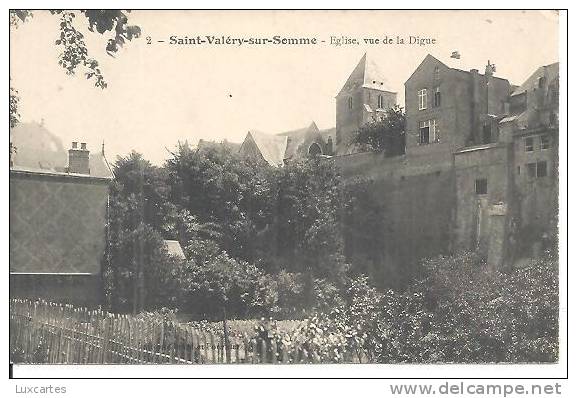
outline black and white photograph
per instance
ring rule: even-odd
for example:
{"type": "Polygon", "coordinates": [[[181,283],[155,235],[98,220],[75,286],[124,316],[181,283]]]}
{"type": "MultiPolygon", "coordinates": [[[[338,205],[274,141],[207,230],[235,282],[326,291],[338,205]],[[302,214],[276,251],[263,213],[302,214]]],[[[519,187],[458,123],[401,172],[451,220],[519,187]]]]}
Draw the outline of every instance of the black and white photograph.
{"type": "MultiPolygon", "coordinates": [[[[364,366],[436,365],[441,374],[445,365],[548,365],[550,369],[566,362],[566,302],[559,299],[568,262],[559,255],[566,244],[560,206],[560,174],[567,173],[559,157],[567,144],[567,126],[560,100],[566,94],[559,10],[214,10],[12,9],[9,13],[9,241],[9,361],[15,374],[32,367],[41,373],[56,367],[87,372],[111,365],[133,365],[193,377],[198,370],[277,365],[279,378],[294,365],[351,369],[362,377],[364,366]]],[[[372,366],[370,376],[385,376],[372,366]]]]}

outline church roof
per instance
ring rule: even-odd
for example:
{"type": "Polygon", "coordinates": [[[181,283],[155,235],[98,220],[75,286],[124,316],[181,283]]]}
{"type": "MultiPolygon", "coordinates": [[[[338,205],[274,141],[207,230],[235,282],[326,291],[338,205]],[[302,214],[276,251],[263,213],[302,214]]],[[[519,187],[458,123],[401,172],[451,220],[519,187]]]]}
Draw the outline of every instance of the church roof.
{"type": "MultiPolygon", "coordinates": [[[[45,174],[58,174],[67,175],[68,153],[64,147],[60,138],[49,131],[41,124],[33,122],[31,123],[18,123],[15,127],[10,130],[10,141],[16,149],[12,157],[12,170],[19,171],[33,172],[45,174]]],[[[113,178],[113,173],[104,155],[101,151],[90,152],[89,159],[90,174],[85,177],[106,178],[113,178]]]]}
{"type": "Polygon", "coordinates": [[[287,146],[285,151],[284,158],[287,159],[293,157],[297,152],[300,146],[306,141],[313,135],[317,134],[320,136],[319,130],[314,120],[309,126],[299,129],[285,132],[277,134],[279,136],[285,136],[288,138],[287,142],[287,146]]]}
{"type": "Polygon", "coordinates": [[[521,86],[517,87],[511,95],[516,95],[521,94],[531,89],[538,87],[540,77],[545,77],[548,82],[553,80],[559,76],[559,62],[548,65],[539,67],[521,86]]]}
{"type": "Polygon", "coordinates": [[[395,92],[377,64],[365,53],[343,86],[339,93],[339,95],[344,92],[346,92],[357,87],[361,87],[390,92],[395,92]]]}
{"type": "Polygon", "coordinates": [[[254,130],[250,130],[248,135],[254,142],[264,160],[272,166],[278,167],[284,163],[284,157],[287,145],[287,136],[271,135],[254,130]]]}

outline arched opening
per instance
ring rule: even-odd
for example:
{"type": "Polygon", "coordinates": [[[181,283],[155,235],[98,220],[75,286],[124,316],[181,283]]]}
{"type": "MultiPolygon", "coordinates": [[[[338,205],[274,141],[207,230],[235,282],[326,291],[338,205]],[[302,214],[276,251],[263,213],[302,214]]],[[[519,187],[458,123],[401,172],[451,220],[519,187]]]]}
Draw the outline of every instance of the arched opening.
{"type": "Polygon", "coordinates": [[[320,155],[322,154],[322,150],[319,144],[315,142],[309,146],[308,152],[309,156],[315,156],[320,155]]]}

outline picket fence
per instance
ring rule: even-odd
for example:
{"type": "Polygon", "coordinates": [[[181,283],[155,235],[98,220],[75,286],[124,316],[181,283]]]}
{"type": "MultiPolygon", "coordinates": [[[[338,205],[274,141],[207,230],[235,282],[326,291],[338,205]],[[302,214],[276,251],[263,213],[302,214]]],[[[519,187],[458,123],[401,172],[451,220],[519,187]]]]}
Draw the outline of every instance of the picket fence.
{"type": "MultiPolygon", "coordinates": [[[[289,347],[281,343],[277,344],[275,339],[263,339],[245,334],[231,337],[226,345],[224,335],[195,329],[188,324],[164,320],[141,318],[137,316],[110,313],[100,310],[93,310],[39,300],[10,299],[10,344],[12,360],[19,363],[82,364],[199,364],[320,363],[323,358],[313,350],[308,351],[303,347],[289,347]]],[[[353,353],[343,352],[338,362],[357,362],[353,353]]]]}

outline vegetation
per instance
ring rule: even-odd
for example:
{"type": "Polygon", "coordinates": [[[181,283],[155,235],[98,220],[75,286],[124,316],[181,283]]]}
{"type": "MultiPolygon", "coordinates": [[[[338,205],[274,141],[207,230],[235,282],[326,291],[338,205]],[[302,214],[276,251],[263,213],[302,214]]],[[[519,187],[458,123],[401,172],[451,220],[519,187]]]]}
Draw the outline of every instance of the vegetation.
{"type": "Polygon", "coordinates": [[[281,169],[273,169],[241,158],[224,146],[197,150],[183,143],[163,167],[155,167],[136,153],[117,160],[114,167],[115,178],[110,201],[109,248],[105,261],[105,280],[109,307],[115,311],[138,311],[162,306],[177,308],[198,318],[219,319],[225,313],[232,317],[303,317],[308,310],[332,306],[338,299],[338,293],[345,280],[348,267],[344,261],[341,231],[339,227],[343,197],[339,178],[333,163],[312,159],[292,163],[281,169]],[[186,262],[171,259],[163,249],[163,238],[179,240],[187,256],[186,262]]]}
{"type": "Polygon", "coordinates": [[[402,155],[405,153],[405,130],[406,118],[402,107],[395,105],[395,107],[388,109],[385,114],[377,116],[371,121],[362,126],[353,138],[352,143],[358,145],[361,149],[378,152],[383,152],[387,157],[402,155]]]}
{"type": "MultiPolygon", "coordinates": [[[[115,311],[156,311],[163,307],[175,309],[199,325],[219,329],[223,319],[240,319],[229,326],[229,337],[238,337],[249,329],[263,341],[276,341],[276,347],[298,346],[316,354],[321,362],[340,362],[344,351],[354,353],[359,362],[555,362],[558,357],[558,300],[557,259],[550,255],[536,260],[525,268],[501,272],[489,271],[483,260],[473,252],[425,260],[418,274],[404,291],[378,290],[367,277],[363,262],[348,264],[344,261],[343,237],[340,227],[342,211],[360,200],[345,193],[336,170],[330,161],[310,159],[292,163],[281,169],[268,168],[240,158],[224,146],[196,150],[183,143],[163,167],[154,167],[135,152],[115,163],[116,180],[111,197],[110,245],[105,275],[110,307],[115,311]],[[187,261],[172,258],[163,250],[162,238],[178,239],[187,254],[187,261]],[[277,323],[267,319],[286,319],[301,320],[281,329],[277,323]]],[[[371,223],[370,218],[359,223],[371,223]]]]}
{"type": "MultiPolygon", "coordinates": [[[[84,40],[84,36],[78,29],[78,24],[86,26],[89,31],[109,36],[105,50],[108,55],[113,56],[128,41],[141,36],[141,28],[135,25],[129,25],[128,16],[129,11],[115,10],[80,10],[76,12],[68,10],[50,10],[51,13],[59,18],[60,36],[53,42],[62,49],[58,59],[58,64],[63,67],[67,74],[74,75],[79,68],[83,69],[85,77],[89,80],[93,80],[95,86],[104,89],[107,85],[97,60],[89,56],[89,52],[84,40]]],[[[16,29],[21,24],[33,19],[33,12],[29,10],[10,10],[10,28],[16,29]]],[[[10,85],[10,127],[14,127],[19,120],[18,106],[19,100],[18,91],[10,85]]],[[[9,152],[12,153],[12,145],[9,152]]]]}

